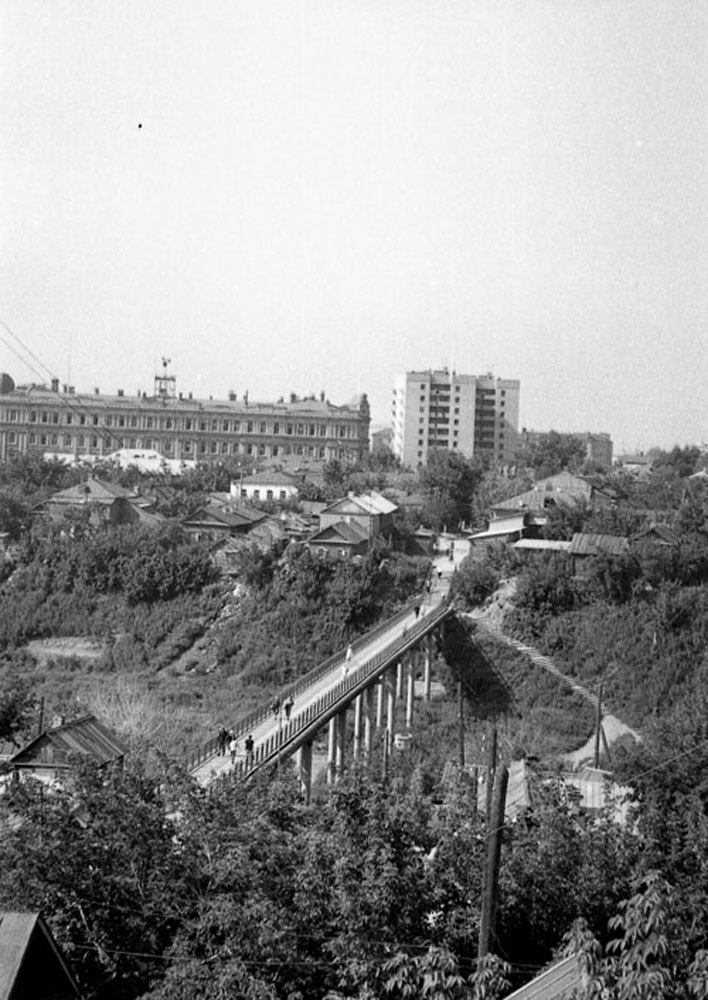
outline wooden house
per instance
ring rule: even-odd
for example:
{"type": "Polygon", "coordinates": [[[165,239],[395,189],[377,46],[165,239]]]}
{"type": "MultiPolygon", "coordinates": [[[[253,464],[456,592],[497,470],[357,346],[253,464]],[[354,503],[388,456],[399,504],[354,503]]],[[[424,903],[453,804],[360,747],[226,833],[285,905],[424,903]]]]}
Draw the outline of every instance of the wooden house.
{"type": "Polygon", "coordinates": [[[67,723],[58,717],[57,724],[40,734],[11,756],[8,762],[15,777],[33,776],[50,782],[61,781],[71,771],[73,755],[83,755],[93,760],[97,766],[117,765],[121,766],[127,750],[126,745],[113,733],[93,716],[88,715],[67,723]]]}

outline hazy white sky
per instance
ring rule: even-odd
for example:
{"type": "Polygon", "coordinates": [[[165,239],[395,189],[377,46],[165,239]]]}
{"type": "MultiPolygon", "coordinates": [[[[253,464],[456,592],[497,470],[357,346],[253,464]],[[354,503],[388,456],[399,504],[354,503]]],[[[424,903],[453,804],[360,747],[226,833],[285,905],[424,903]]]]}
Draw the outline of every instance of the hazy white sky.
{"type": "MultiPolygon", "coordinates": [[[[334,403],[368,392],[375,422],[389,422],[392,381],[399,371],[443,365],[521,379],[521,424],[541,430],[608,430],[618,450],[708,440],[708,4],[701,0],[5,0],[0,7],[0,316],[59,378],[85,390],[148,389],[161,354],[170,357],[180,390],[223,398],[229,389],[261,399],[324,389],[334,403]]],[[[27,382],[34,374],[0,342],[0,368],[27,382]]]]}

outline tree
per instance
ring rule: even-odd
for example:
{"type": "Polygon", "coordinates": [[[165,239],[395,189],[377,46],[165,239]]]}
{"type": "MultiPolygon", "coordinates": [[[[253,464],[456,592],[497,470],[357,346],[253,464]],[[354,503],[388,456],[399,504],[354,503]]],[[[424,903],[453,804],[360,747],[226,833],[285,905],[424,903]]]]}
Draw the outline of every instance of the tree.
{"type": "Polygon", "coordinates": [[[15,743],[18,735],[25,733],[29,730],[30,723],[35,711],[35,698],[31,693],[29,683],[22,679],[12,679],[7,687],[0,691],[0,740],[15,743]]]}
{"type": "Polygon", "coordinates": [[[539,434],[530,440],[522,438],[522,443],[517,452],[517,462],[520,466],[533,468],[537,479],[557,474],[565,469],[575,471],[579,469],[585,458],[585,445],[581,438],[572,434],[562,433],[552,430],[546,433],[539,434]]]}
{"type": "Polygon", "coordinates": [[[437,530],[446,527],[454,531],[461,522],[468,521],[470,517],[472,498],[482,476],[482,466],[477,459],[469,460],[457,452],[440,449],[432,449],[429,455],[428,464],[421,469],[421,485],[425,498],[421,516],[425,523],[437,530]]]}

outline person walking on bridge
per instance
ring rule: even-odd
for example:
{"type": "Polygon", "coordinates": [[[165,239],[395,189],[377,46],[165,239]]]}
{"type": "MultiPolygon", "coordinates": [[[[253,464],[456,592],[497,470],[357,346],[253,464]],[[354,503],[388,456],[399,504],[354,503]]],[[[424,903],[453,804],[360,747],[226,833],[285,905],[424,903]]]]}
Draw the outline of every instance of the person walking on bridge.
{"type": "Polygon", "coordinates": [[[231,759],[232,766],[235,764],[236,756],[238,749],[238,742],[235,736],[232,737],[229,743],[229,748],[231,759]]]}
{"type": "Polygon", "coordinates": [[[283,705],[283,707],[285,714],[286,721],[289,721],[294,702],[292,695],[289,693],[283,705]]]}
{"type": "Polygon", "coordinates": [[[253,765],[253,758],[254,742],[253,738],[250,733],[245,740],[244,746],[246,754],[246,767],[249,768],[253,765]]]}

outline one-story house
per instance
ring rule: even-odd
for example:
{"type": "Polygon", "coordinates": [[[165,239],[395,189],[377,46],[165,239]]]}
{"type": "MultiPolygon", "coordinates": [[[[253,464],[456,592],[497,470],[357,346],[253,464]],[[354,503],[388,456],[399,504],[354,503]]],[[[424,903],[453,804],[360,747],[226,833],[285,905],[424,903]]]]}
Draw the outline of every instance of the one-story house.
{"type": "Polygon", "coordinates": [[[19,779],[30,776],[51,782],[60,781],[70,773],[72,755],[79,754],[90,758],[100,767],[111,765],[121,766],[128,748],[119,737],[91,715],[87,715],[66,723],[60,716],[55,720],[56,724],[33,739],[10,757],[8,763],[15,777],[19,779]]]}

